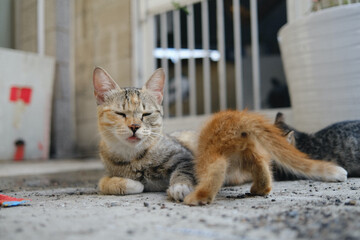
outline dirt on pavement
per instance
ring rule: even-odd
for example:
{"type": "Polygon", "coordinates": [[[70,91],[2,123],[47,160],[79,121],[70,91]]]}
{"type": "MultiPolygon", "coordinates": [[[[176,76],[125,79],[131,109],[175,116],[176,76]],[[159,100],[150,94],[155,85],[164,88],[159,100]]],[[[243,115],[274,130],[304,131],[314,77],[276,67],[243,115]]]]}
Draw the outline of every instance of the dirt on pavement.
{"type": "Polygon", "coordinates": [[[97,181],[103,174],[103,170],[87,170],[43,175],[0,177],[0,193],[15,197],[32,199],[29,203],[23,206],[7,208],[0,208],[0,240],[45,239],[59,240],[70,239],[188,239],[241,239],[245,240],[266,239],[334,239],[360,240],[360,178],[354,178],[342,183],[326,183],[309,180],[274,182],[271,194],[265,197],[249,196],[250,183],[240,186],[223,188],[212,205],[191,207],[168,200],[165,193],[146,193],[123,196],[109,196],[99,195],[97,189],[97,181]]]}

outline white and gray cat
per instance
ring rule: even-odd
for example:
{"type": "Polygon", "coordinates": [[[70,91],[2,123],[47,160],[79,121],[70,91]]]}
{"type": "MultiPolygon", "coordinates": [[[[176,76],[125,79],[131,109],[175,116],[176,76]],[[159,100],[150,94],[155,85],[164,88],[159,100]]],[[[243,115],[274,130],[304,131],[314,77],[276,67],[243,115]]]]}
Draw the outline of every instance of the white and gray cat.
{"type": "MultiPolygon", "coordinates": [[[[327,127],[315,133],[309,134],[299,131],[285,123],[285,119],[283,114],[279,112],[276,117],[275,121],[275,125],[282,130],[290,143],[313,159],[320,159],[333,162],[341,166],[346,169],[348,173],[348,177],[360,177],[360,120],[338,122],[327,127]]],[[[298,179],[295,176],[275,166],[275,172],[274,176],[276,180],[287,180],[298,179]]]]}
{"type": "Polygon", "coordinates": [[[165,76],[163,69],[157,69],[142,88],[136,88],[132,87],[124,88],[119,87],[107,72],[101,68],[95,68],[93,75],[94,94],[97,102],[98,126],[101,138],[100,147],[100,156],[108,173],[99,182],[100,193],[118,195],[140,193],[144,191],[166,191],[170,198],[177,201],[182,201],[186,195],[192,191],[195,181],[193,170],[193,152],[182,142],[182,138],[188,138],[182,134],[166,135],[162,133],[163,115],[162,101],[165,76]]]}

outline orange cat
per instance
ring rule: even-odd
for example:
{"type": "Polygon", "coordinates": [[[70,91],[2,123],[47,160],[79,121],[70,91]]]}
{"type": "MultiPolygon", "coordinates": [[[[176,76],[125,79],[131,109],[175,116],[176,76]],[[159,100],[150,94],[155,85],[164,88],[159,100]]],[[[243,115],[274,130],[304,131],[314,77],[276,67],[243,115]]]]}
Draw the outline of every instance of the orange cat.
{"type": "Polygon", "coordinates": [[[270,167],[270,162],[272,158],[283,167],[295,174],[304,176],[309,178],[327,181],[345,181],[347,178],[347,172],[342,168],[329,162],[308,159],[306,155],[295,148],[281,135],[281,131],[260,115],[243,111],[242,112],[229,110],[215,114],[205,126],[200,133],[198,144],[198,150],[195,162],[195,167],[198,183],[194,191],[185,198],[184,202],[189,205],[195,205],[211,203],[223,184],[237,174],[249,174],[252,178],[253,182],[250,192],[255,195],[266,195],[271,191],[272,177],[272,173],[270,167]]]}

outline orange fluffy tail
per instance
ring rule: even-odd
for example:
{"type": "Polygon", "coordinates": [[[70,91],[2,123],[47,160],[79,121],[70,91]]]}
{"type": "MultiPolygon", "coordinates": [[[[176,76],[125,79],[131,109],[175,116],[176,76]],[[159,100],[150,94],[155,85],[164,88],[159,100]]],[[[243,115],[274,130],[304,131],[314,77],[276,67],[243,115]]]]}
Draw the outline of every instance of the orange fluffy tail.
{"type": "Polygon", "coordinates": [[[265,131],[264,131],[256,136],[258,140],[271,155],[273,159],[283,167],[296,175],[304,176],[305,177],[318,180],[335,182],[340,181],[345,181],[347,178],[347,173],[345,169],[330,162],[326,162],[326,161],[309,159],[306,154],[302,153],[293,146],[287,142],[285,138],[281,136],[280,130],[271,124],[265,124],[265,131]]]}

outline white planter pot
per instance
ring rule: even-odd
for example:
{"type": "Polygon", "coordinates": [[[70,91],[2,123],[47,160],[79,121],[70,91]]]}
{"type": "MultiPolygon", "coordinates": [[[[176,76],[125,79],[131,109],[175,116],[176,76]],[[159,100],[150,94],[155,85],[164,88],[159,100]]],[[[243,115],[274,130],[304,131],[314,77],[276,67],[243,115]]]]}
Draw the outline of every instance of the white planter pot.
{"type": "Polygon", "coordinates": [[[360,119],[360,3],[335,7],[312,13],[307,16],[281,28],[278,36],[285,72],[289,88],[293,112],[294,125],[304,131],[315,131],[332,123],[345,120],[360,119]]]}

